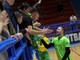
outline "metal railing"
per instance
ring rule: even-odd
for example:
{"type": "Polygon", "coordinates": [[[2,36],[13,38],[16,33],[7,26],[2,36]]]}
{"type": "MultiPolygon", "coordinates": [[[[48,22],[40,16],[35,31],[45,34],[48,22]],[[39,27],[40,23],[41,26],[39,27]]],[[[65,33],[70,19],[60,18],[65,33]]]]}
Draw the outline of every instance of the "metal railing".
{"type": "Polygon", "coordinates": [[[24,38],[21,40],[17,42],[15,38],[10,38],[1,42],[0,43],[0,54],[3,54],[6,50],[8,54],[8,59],[5,60],[18,60],[20,58],[22,60],[30,60],[30,56],[28,55],[30,55],[28,49],[27,40],[24,38]],[[16,46],[17,46],[17,47],[16,48],[16,46]]]}

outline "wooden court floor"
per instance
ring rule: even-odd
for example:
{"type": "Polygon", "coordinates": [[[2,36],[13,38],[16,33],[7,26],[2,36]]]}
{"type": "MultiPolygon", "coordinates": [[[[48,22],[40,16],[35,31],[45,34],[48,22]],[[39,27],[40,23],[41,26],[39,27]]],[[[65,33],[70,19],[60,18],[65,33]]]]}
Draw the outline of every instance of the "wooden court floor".
{"type": "MultiPolygon", "coordinates": [[[[80,60],[80,44],[78,44],[76,45],[71,47],[71,54],[72,60],[80,60]]],[[[58,60],[57,57],[55,50],[49,50],[50,60],[58,60]]],[[[34,60],[36,60],[35,53],[34,55],[34,60]]]]}

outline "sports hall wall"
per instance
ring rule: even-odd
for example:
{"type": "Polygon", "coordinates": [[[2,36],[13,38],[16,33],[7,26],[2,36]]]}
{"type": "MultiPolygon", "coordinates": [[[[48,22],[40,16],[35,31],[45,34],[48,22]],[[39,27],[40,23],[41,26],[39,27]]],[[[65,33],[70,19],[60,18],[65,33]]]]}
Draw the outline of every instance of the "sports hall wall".
{"type": "MultiPolygon", "coordinates": [[[[60,23],[70,21],[69,18],[71,15],[75,15],[79,17],[80,16],[79,12],[80,14],[79,4],[80,6],[79,1],[80,0],[54,0],[56,1],[52,0],[42,0],[42,2],[38,7],[38,8],[40,15],[40,19],[39,20],[42,24],[43,25],[48,25],[60,23]],[[58,6],[59,4],[60,3],[64,6],[58,6]],[[60,7],[61,11],[58,10],[60,7]],[[78,14],[77,15],[77,13],[78,13],[78,14]],[[45,23],[44,24],[44,22],[45,22],[45,23]]],[[[16,0],[15,4],[14,5],[16,6],[13,6],[14,11],[16,8],[17,10],[17,8],[22,2],[26,2],[30,4],[32,6],[38,1],[36,0],[16,0]],[[18,2],[20,3],[17,3],[18,2]]]]}

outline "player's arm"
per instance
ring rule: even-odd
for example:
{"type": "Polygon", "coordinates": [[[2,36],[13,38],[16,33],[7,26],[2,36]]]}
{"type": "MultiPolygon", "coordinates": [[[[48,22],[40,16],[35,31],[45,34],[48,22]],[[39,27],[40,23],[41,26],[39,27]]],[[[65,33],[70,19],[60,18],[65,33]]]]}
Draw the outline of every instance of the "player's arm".
{"type": "Polygon", "coordinates": [[[54,46],[54,43],[50,43],[48,44],[42,39],[41,41],[43,44],[47,49],[54,46]]]}
{"type": "Polygon", "coordinates": [[[65,50],[66,51],[62,59],[62,60],[66,60],[66,58],[69,58],[70,52],[70,47],[66,47],[65,50]]]}
{"type": "Polygon", "coordinates": [[[66,58],[69,58],[70,52],[70,40],[67,38],[65,38],[65,43],[64,41],[65,45],[65,53],[62,59],[62,60],[66,60],[66,58]]]}

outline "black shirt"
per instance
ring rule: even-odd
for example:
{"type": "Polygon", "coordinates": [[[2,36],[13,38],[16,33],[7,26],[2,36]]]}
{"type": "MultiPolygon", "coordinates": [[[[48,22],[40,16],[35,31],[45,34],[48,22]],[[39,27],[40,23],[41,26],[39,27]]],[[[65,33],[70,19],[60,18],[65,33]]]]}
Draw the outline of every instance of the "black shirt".
{"type": "Polygon", "coordinates": [[[32,18],[26,14],[21,13],[23,14],[23,20],[21,24],[19,26],[20,30],[23,29],[27,28],[29,25],[33,26],[32,22],[32,18]]]}
{"type": "MultiPolygon", "coordinates": [[[[28,26],[32,26],[33,28],[32,20],[33,22],[33,20],[29,14],[23,14],[22,12],[23,17],[23,21],[22,22],[19,26],[20,31],[21,30],[27,28],[28,26]]],[[[30,42],[26,37],[28,46],[31,46],[30,42]]],[[[31,35],[30,36],[31,38],[31,35]]]]}

